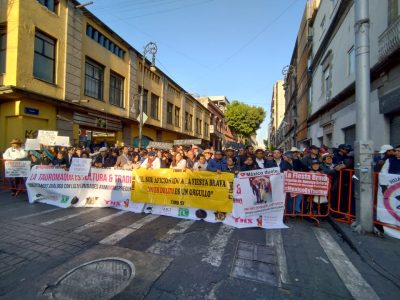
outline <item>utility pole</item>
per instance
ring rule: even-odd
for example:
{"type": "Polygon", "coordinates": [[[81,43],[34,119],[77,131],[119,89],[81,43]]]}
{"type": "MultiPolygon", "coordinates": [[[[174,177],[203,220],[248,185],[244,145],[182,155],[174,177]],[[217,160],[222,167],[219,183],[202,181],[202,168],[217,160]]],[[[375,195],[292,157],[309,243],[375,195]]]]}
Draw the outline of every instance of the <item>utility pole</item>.
{"type": "Polygon", "coordinates": [[[370,63],[369,30],[370,26],[369,13],[369,4],[368,0],[354,0],[355,10],[355,45],[356,67],[356,80],[355,84],[356,104],[356,130],[355,153],[355,174],[357,178],[354,177],[356,205],[356,223],[353,227],[360,233],[369,232],[373,232],[373,170],[372,166],[373,144],[370,138],[370,132],[369,128],[370,124],[370,63]]]}

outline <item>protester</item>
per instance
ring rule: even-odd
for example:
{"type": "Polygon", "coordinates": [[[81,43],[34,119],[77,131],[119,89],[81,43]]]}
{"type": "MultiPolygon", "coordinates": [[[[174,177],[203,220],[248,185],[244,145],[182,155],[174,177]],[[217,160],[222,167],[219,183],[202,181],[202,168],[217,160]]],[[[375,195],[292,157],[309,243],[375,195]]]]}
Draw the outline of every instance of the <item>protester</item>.
{"type": "Polygon", "coordinates": [[[72,159],[75,155],[75,148],[73,147],[69,147],[67,150],[67,154],[66,158],[68,163],[68,168],[71,165],[72,161],[72,159]]]}
{"type": "Polygon", "coordinates": [[[242,167],[244,163],[244,162],[247,158],[246,152],[245,148],[241,147],[242,148],[239,148],[238,154],[236,158],[236,161],[239,167],[242,167]]]}
{"type": "Polygon", "coordinates": [[[66,169],[68,165],[68,159],[66,157],[66,153],[65,153],[61,151],[57,152],[56,156],[52,161],[51,163],[52,165],[57,167],[66,169]]]}
{"type": "Polygon", "coordinates": [[[208,160],[207,170],[210,171],[219,173],[224,172],[226,172],[227,168],[226,162],[224,158],[223,157],[222,151],[218,150],[214,152],[214,158],[209,161],[208,160]]]}
{"type": "Polygon", "coordinates": [[[228,158],[232,158],[233,161],[236,165],[237,161],[236,163],[235,151],[232,147],[228,147],[225,151],[225,159],[227,160],[228,158]]]}
{"type": "Polygon", "coordinates": [[[299,149],[296,147],[292,147],[290,150],[290,151],[292,154],[292,166],[294,171],[306,171],[304,168],[304,166],[301,160],[300,154],[301,154],[299,149]]]}
{"type": "Polygon", "coordinates": [[[179,152],[175,154],[171,163],[170,168],[176,170],[182,170],[182,171],[186,170],[186,160],[185,160],[180,152],[179,152]]]}
{"type": "Polygon", "coordinates": [[[395,156],[396,152],[392,145],[382,145],[379,152],[380,156],[378,160],[375,165],[374,170],[376,172],[380,172],[383,166],[387,159],[388,159],[395,156]]]}
{"type": "Polygon", "coordinates": [[[317,146],[313,145],[309,148],[309,154],[305,155],[301,161],[303,165],[303,170],[306,171],[310,170],[311,168],[311,162],[319,159],[319,149],[317,146]]]}
{"type": "Polygon", "coordinates": [[[212,158],[212,153],[210,149],[205,149],[202,154],[204,154],[205,157],[207,162],[209,162],[212,158]]]}
{"type": "Polygon", "coordinates": [[[267,168],[268,162],[264,157],[264,151],[261,149],[257,149],[255,152],[256,159],[255,160],[256,163],[260,169],[262,169],[267,168]]]}
{"type": "Polygon", "coordinates": [[[114,166],[113,159],[108,155],[108,151],[107,147],[103,147],[99,149],[99,154],[95,157],[94,161],[93,166],[97,168],[109,168],[114,166]]]}
{"type": "MultiPolygon", "coordinates": [[[[20,139],[19,138],[15,138],[10,142],[11,146],[3,153],[3,159],[6,160],[22,160],[26,158],[27,156],[27,152],[21,147],[22,143],[20,139]]],[[[11,178],[11,190],[12,196],[16,196],[22,192],[18,189],[21,184],[23,183],[23,179],[20,177],[13,177],[15,178],[11,178]]]]}
{"type": "Polygon", "coordinates": [[[400,175],[400,145],[399,145],[395,147],[395,154],[394,156],[387,159],[382,168],[381,173],[395,174],[400,175]]]}
{"type": "Polygon", "coordinates": [[[148,154],[148,156],[141,165],[140,168],[151,169],[160,169],[161,165],[160,159],[155,155],[157,155],[155,151],[150,151],[148,154]]]}
{"type": "Polygon", "coordinates": [[[208,164],[204,155],[205,154],[199,154],[197,157],[197,163],[196,161],[193,167],[193,170],[196,171],[205,171],[207,170],[207,166],[208,164]]]}
{"type": "Polygon", "coordinates": [[[247,171],[259,169],[258,165],[255,162],[252,156],[250,155],[248,155],[241,168],[239,169],[242,171],[247,171]]]}
{"type": "Polygon", "coordinates": [[[346,159],[348,158],[348,154],[349,154],[351,150],[351,145],[341,144],[338,147],[338,151],[334,154],[333,161],[333,163],[337,165],[341,164],[345,164],[346,159]]]}
{"type": "Polygon", "coordinates": [[[127,146],[124,146],[122,149],[122,154],[118,157],[116,162],[114,166],[116,168],[124,168],[125,165],[130,165],[131,163],[131,158],[129,154],[129,150],[127,146]]]}
{"type": "Polygon", "coordinates": [[[188,150],[186,154],[186,168],[192,170],[194,166],[195,161],[196,161],[194,153],[192,150],[188,150]]]}
{"type": "MultiPolygon", "coordinates": [[[[317,215],[325,215],[328,211],[328,200],[326,196],[313,195],[312,198],[312,209],[314,214],[317,215]]],[[[320,162],[318,159],[315,159],[311,161],[311,167],[309,172],[314,173],[321,173],[320,162]]]]}
{"type": "Polygon", "coordinates": [[[32,151],[34,150],[30,151],[29,152],[29,158],[31,162],[31,168],[37,165],[41,165],[42,163],[41,154],[36,151],[32,151]]]}
{"type": "Polygon", "coordinates": [[[228,157],[226,158],[227,168],[227,172],[237,175],[239,173],[240,169],[238,165],[236,165],[233,157],[228,157]]]}
{"type": "Polygon", "coordinates": [[[290,165],[283,159],[282,158],[282,151],[279,149],[275,149],[273,152],[273,160],[267,161],[267,168],[270,168],[279,167],[281,172],[283,173],[284,171],[289,170],[291,169],[290,165]]]}

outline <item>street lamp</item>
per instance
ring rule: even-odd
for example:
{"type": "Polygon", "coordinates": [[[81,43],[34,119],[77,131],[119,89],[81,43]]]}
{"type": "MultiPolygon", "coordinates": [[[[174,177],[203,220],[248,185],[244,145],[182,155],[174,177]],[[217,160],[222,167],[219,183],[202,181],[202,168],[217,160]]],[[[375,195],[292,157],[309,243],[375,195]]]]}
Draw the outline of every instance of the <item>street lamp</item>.
{"type": "Polygon", "coordinates": [[[140,96],[140,102],[139,106],[140,114],[139,127],[138,148],[140,149],[142,146],[142,138],[143,116],[143,108],[144,88],[145,68],[146,58],[146,54],[149,53],[152,55],[152,61],[150,69],[150,71],[155,72],[156,68],[155,67],[155,55],[157,52],[157,45],[153,42],[149,42],[144,48],[142,59],[142,65],[143,69],[142,74],[142,84],[140,96]]]}

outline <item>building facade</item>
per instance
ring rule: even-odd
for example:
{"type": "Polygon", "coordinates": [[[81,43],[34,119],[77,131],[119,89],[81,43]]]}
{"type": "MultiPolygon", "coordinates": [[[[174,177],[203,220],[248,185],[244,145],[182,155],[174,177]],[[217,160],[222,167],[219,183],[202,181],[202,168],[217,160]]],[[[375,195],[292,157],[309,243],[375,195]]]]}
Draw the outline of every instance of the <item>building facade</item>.
{"type": "MultiPolygon", "coordinates": [[[[310,116],[308,120],[309,128],[309,137],[313,143],[319,145],[323,144],[334,147],[344,143],[353,145],[356,138],[355,131],[357,113],[355,101],[355,52],[354,43],[355,37],[354,26],[355,22],[353,1],[322,1],[313,21],[313,36],[311,62],[311,71],[312,75],[310,116]]],[[[400,68],[399,64],[400,42],[400,30],[399,1],[395,0],[369,1],[370,23],[370,59],[371,73],[370,114],[371,121],[369,130],[376,150],[383,144],[399,144],[400,114],[400,68]]]]}
{"type": "Polygon", "coordinates": [[[285,111],[285,97],[284,90],[283,86],[284,82],[283,80],[278,80],[273,86],[273,91],[271,100],[270,117],[270,123],[268,129],[268,139],[269,147],[274,147],[278,144],[277,141],[277,135],[278,129],[284,117],[285,111]]]}
{"type": "Polygon", "coordinates": [[[11,139],[17,137],[23,140],[36,137],[38,130],[57,130],[61,136],[69,136],[72,144],[94,144],[105,143],[109,145],[120,144],[134,145],[138,139],[138,105],[142,88],[139,84],[144,72],[144,111],[148,118],[143,128],[144,144],[149,140],[160,141],[171,141],[175,139],[198,138],[209,141],[209,133],[193,125],[196,119],[200,125],[206,123],[210,117],[209,112],[194,97],[189,97],[186,91],[160,70],[151,73],[149,61],[143,68],[141,54],[94,15],[84,8],[78,8],[78,1],[32,0],[0,0],[0,125],[3,133],[0,137],[0,149],[5,148],[11,139]]]}

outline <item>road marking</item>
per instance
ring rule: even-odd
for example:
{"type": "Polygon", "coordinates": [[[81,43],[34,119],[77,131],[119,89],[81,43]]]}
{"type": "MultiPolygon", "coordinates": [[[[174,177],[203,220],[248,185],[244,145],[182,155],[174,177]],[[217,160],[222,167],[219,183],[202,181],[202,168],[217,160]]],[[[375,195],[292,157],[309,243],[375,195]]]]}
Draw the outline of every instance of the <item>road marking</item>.
{"type": "Polygon", "coordinates": [[[124,214],[128,212],[129,211],[120,211],[104,217],[88,223],[76,228],[74,231],[75,233],[79,233],[83,231],[93,227],[99,224],[108,222],[114,218],[124,214]]]}
{"type": "Polygon", "coordinates": [[[281,287],[283,282],[285,284],[290,284],[290,278],[288,272],[287,262],[285,248],[284,250],[282,235],[281,230],[267,230],[266,235],[266,245],[272,247],[276,247],[277,262],[279,275],[279,279],[278,283],[279,287],[281,287]]]}
{"type": "Polygon", "coordinates": [[[207,253],[203,256],[202,261],[211,264],[212,266],[219,267],[222,262],[222,257],[224,253],[225,248],[229,239],[233,232],[234,232],[235,228],[224,224],[222,224],[217,233],[211,242],[207,253]]]}
{"type": "Polygon", "coordinates": [[[172,228],[158,241],[147,249],[146,252],[156,254],[164,254],[168,253],[168,255],[177,256],[182,248],[181,243],[185,237],[182,234],[195,222],[192,220],[183,220],[179,222],[172,228]]]}
{"type": "Polygon", "coordinates": [[[160,216],[158,215],[153,215],[151,214],[135,222],[128,226],[123,228],[108,236],[99,242],[101,244],[110,245],[114,245],[121,240],[130,234],[136,231],[146,224],[158,218],[160,216]]]}
{"type": "Polygon", "coordinates": [[[39,225],[46,226],[59,222],[61,222],[75,217],[81,215],[89,213],[93,211],[92,209],[85,209],[80,212],[73,214],[58,218],[57,218],[53,220],[47,221],[39,224],[39,225]]]}
{"type": "Polygon", "coordinates": [[[346,287],[349,291],[353,298],[357,300],[375,300],[380,298],[378,296],[372,288],[365,280],[340,247],[330,234],[324,229],[320,228],[312,228],[315,234],[319,243],[324,250],[328,258],[336,270],[339,276],[346,287]]]}
{"type": "Polygon", "coordinates": [[[53,209],[46,210],[39,212],[30,214],[15,218],[12,220],[19,220],[27,218],[41,215],[46,214],[51,212],[60,210],[60,208],[55,208],[53,209]]]}

